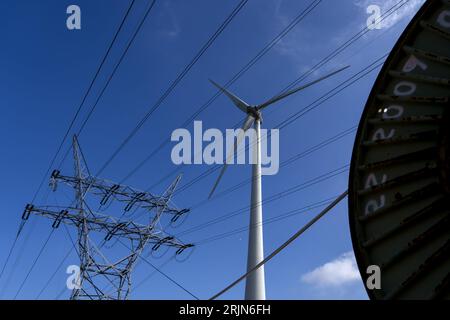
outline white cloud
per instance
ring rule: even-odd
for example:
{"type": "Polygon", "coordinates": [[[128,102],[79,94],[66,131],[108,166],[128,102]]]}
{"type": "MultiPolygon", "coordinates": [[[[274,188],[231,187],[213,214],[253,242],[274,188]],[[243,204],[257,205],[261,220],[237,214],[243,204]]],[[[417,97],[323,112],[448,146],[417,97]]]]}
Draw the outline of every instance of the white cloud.
{"type": "Polygon", "coordinates": [[[347,252],[337,258],[318,267],[310,272],[302,275],[301,280],[303,282],[320,288],[329,287],[339,287],[359,281],[361,281],[361,279],[353,252],[347,252]]]}

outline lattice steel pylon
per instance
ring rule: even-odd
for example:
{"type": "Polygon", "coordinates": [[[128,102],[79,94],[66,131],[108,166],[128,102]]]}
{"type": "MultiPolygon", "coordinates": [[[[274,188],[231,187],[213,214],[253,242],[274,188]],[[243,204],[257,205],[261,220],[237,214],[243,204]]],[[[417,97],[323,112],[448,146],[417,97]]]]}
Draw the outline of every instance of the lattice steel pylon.
{"type": "Polygon", "coordinates": [[[162,246],[174,247],[177,254],[181,254],[184,250],[193,246],[192,244],[185,244],[173,237],[166,234],[159,226],[159,222],[163,214],[171,215],[171,221],[175,222],[178,218],[189,211],[188,209],[177,209],[171,202],[172,195],[182,176],[177,177],[162,196],[156,196],[148,192],[142,192],[133,188],[94,177],[90,173],[76,136],[73,136],[74,176],[63,176],[58,169],[52,172],[50,184],[55,192],[57,185],[61,181],[75,190],[75,198],[70,206],[62,210],[52,210],[50,206],[40,207],[28,203],[22,216],[22,220],[27,220],[32,214],[53,220],[52,228],[58,228],[63,223],[75,227],[78,233],[77,242],[77,251],[80,261],[80,271],[76,288],[72,290],[71,299],[76,300],[120,300],[128,298],[131,286],[131,271],[147,244],[153,244],[152,250],[156,250],[162,246]],[[114,199],[120,202],[126,203],[122,216],[119,218],[92,211],[85,199],[89,193],[101,198],[99,207],[104,207],[114,199]],[[130,250],[128,254],[111,262],[102,251],[104,244],[114,238],[130,250]],[[148,224],[139,224],[131,220],[121,219],[125,214],[136,207],[148,210],[150,215],[148,224]],[[103,282],[107,281],[113,288],[111,293],[104,292],[100,287],[100,277],[103,282]],[[106,234],[98,246],[91,233],[106,234]]]}

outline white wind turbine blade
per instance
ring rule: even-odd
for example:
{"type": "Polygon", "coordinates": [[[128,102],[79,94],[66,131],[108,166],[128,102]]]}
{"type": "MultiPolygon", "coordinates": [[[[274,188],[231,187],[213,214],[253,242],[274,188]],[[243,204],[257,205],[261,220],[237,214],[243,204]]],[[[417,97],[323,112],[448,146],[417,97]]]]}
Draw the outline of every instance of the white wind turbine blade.
{"type": "Polygon", "coordinates": [[[237,152],[237,149],[239,145],[242,141],[244,134],[252,125],[255,119],[250,115],[249,114],[245,121],[241,131],[236,140],[237,140],[235,144],[234,143],[234,148],[230,153],[227,158],[225,164],[224,164],[218,177],[208,197],[208,199],[210,199],[214,193],[218,185],[228,166],[228,164],[237,152]]]}
{"type": "Polygon", "coordinates": [[[239,109],[245,113],[247,113],[247,107],[249,107],[249,105],[238,97],[212,80],[210,78],[209,81],[227,96],[239,109]]]}
{"type": "Polygon", "coordinates": [[[315,80],[307,84],[291,90],[287,92],[280,95],[276,96],[264,103],[260,104],[256,109],[261,110],[291,95],[311,86],[328,78],[350,67],[351,66],[346,66],[318,79],[315,80]]]}

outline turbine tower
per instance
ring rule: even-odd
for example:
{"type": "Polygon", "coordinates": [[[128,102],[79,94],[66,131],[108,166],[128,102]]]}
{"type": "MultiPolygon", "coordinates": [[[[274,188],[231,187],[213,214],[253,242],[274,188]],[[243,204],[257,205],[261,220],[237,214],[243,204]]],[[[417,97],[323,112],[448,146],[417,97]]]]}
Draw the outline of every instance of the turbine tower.
{"type": "MultiPolygon", "coordinates": [[[[282,100],[287,97],[330,77],[350,67],[346,66],[307,84],[278,95],[259,105],[250,105],[223,87],[211,80],[209,81],[226,95],[238,109],[247,114],[244,124],[235,144],[234,149],[227,159],[208,197],[211,198],[225,172],[230,161],[234,156],[245,132],[253,126],[256,134],[255,136],[256,144],[253,155],[255,160],[252,169],[252,179],[251,196],[250,219],[247,266],[248,271],[252,269],[264,259],[263,238],[262,194],[261,165],[261,136],[262,110],[282,100]]],[[[246,279],[245,300],[265,300],[265,285],[264,266],[261,267],[249,274],[246,279]]]]}

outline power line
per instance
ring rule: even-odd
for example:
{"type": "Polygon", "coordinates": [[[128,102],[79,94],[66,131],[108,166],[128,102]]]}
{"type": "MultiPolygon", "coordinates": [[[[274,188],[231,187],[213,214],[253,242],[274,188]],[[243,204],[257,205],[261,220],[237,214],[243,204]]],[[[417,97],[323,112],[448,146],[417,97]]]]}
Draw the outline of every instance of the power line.
{"type": "MultiPolygon", "coordinates": [[[[136,289],[141,286],[158,272],[155,269],[154,271],[147,276],[147,277],[142,280],[136,285],[135,285],[130,289],[130,293],[136,292],[135,291],[136,289]]],[[[175,259],[176,255],[172,255],[172,256],[160,265],[157,268],[161,270],[164,267],[169,263],[175,259]]],[[[108,284],[102,291],[104,292],[108,290],[110,286],[110,284],[108,284]]],[[[141,260],[137,262],[135,268],[139,265],[140,262],[142,262],[141,260]]],[[[147,254],[147,258],[148,258],[150,254],[147,254]]]]}
{"type": "MultiPolygon", "coordinates": [[[[289,90],[298,84],[302,81],[308,76],[329,62],[358,40],[368,33],[372,30],[367,26],[351,37],[346,41],[339,46],[305,73],[285,87],[280,93],[281,94],[289,90]]],[[[395,4],[381,15],[378,19],[375,20],[374,25],[378,25],[379,24],[388,18],[409,2],[411,0],[401,0],[395,4]]]]}
{"type": "Polygon", "coordinates": [[[96,174],[97,176],[101,174],[142,127],[150,117],[162,104],[189,72],[192,68],[221,34],[246,4],[249,0],[242,0],[234,9],[226,19],[204,45],[191,61],[177,77],[160,97],[156,102],[125,138],[96,174]]]}
{"type": "MultiPolygon", "coordinates": [[[[79,252],[72,237],[66,224],[63,224],[64,229],[65,228],[68,238],[71,243],[72,246],[69,252],[75,251],[77,254],[78,256],[79,254],[79,252]]],[[[63,289],[60,292],[54,300],[58,300],[67,289],[67,288],[65,285],[63,289]]],[[[65,256],[64,258],[60,264],[61,266],[60,266],[56,269],[54,273],[56,274],[61,267],[65,260],[66,260],[65,256]]],[[[50,279],[47,281],[49,282],[52,280],[50,279]]],[[[69,253],[66,255],[70,255],[69,253]]]]}
{"type": "MultiPolygon", "coordinates": [[[[257,204],[267,204],[281,199],[298,192],[301,191],[342,174],[348,171],[349,165],[346,165],[320,175],[305,182],[296,185],[280,192],[272,195],[263,199],[257,204]]],[[[192,227],[177,234],[176,236],[180,236],[192,233],[206,228],[218,223],[222,222],[247,211],[252,206],[247,205],[239,209],[235,210],[228,213],[196,226],[192,227]]]]}
{"type": "Polygon", "coordinates": [[[25,284],[33,270],[42,254],[43,253],[53,234],[55,229],[53,228],[50,233],[40,250],[37,256],[33,262],[26,276],[22,282],[19,288],[14,297],[14,299],[15,301],[17,297],[23,288],[25,284]]]}
{"type": "MultiPolygon", "coordinates": [[[[0,296],[3,296],[4,293],[10,284],[11,281],[14,275],[17,270],[17,267],[20,263],[24,253],[29,241],[30,241],[31,235],[34,231],[37,225],[37,222],[38,221],[34,220],[31,222],[31,226],[28,231],[22,244],[19,249],[16,257],[13,264],[14,268],[12,268],[7,278],[6,279],[5,283],[1,288],[0,292],[0,296]]],[[[20,235],[25,226],[25,222],[21,221],[18,234],[20,235]]],[[[45,200],[48,196],[48,192],[44,198],[45,200]]]]}
{"type": "Polygon", "coordinates": [[[55,270],[47,281],[44,286],[40,291],[35,300],[38,300],[43,293],[61,268],[65,262],[74,250],[78,253],[77,249],[68,229],[67,225],[63,224],[64,227],[67,233],[71,243],[71,247],[70,249],[63,258],[55,270]]]}
{"type": "MultiPolygon", "coordinates": [[[[70,255],[72,252],[74,248],[77,253],[78,253],[78,251],[71,237],[66,225],[64,223],[63,225],[67,232],[70,240],[71,240],[72,245],[71,249],[67,252],[63,259],[53,273],[39,293],[35,300],[39,299],[39,298],[48,286],[59,270],[70,255]]],[[[48,209],[50,208],[65,209],[68,207],[66,206],[62,206],[56,205],[58,206],[44,206],[42,207],[48,209]]],[[[31,235],[32,231],[31,229],[30,231],[27,235],[27,237],[23,246],[24,247],[28,241],[31,235]]],[[[51,235],[55,229],[52,228],[49,237],[51,237],[51,235]]],[[[73,206],[74,202],[72,202],[69,207],[73,206]]],[[[41,252],[46,245],[45,243],[41,250],[41,252]]],[[[36,263],[39,258],[39,255],[38,257],[35,263],[36,263]]],[[[36,219],[32,221],[35,223],[36,219]]],[[[55,196],[55,200],[57,204],[56,198],[55,196]]],[[[17,258],[16,260],[16,265],[17,263],[17,258]]],[[[35,224],[33,224],[34,228],[35,224]]]]}
{"type": "Polygon", "coordinates": [[[249,274],[253,272],[265,264],[278,254],[295,240],[306,231],[339,203],[349,194],[347,190],[338,197],[328,206],[321,212],[311,220],[295,234],[263,260],[232,283],[222,290],[216,294],[212,296],[209,300],[213,300],[219,297],[239,283],[246,278],[249,274]]]}
{"type": "MultiPolygon", "coordinates": [[[[157,273],[159,272],[155,270],[147,276],[142,280],[135,286],[132,288],[132,292],[137,290],[140,287],[147,281],[157,273]]],[[[160,265],[159,265],[158,269],[160,270],[175,259],[175,255],[172,255],[172,256],[160,265]]]]}
{"type": "MultiPolygon", "coordinates": [[[[151,266],[154,270],[162,275],[167,279],[173,283],[187,293],[192,297],[196,299],[196,300],[200,300],[199,298],[190,291],[183,286],[165,273],[158,268],[149,261],[144,257],[140,254],[138,254],[139,258],[147,264],[151,266]]],[[[126,248],[131,249],[126,245],[119,239],[118,243],[119,242],[120,243],[126,248]]]]}
{"type": "Polygon", "coordinates": [[[152,0],[144,15],[129,42],[125,50],[117,63],[104,88],[101,92],[97,100],[90,110],[82,125],[79,130],[77,135],[80,136],[86,124],[89,120],[93,112],[94,112],[98,102],[103,94],[106,88],[110,82],[127,53],[135,39],[137,35],[140,31],[147,18],[149,14],[152,10],[156,2],[156,0],[152,0]]]}
{"type": "MultiPolygon", "coordinates": [[[[108,78],[108,79],[97,98],[95,102],[92,106],[87,115],[83,121],[78,131],[77,136],[80,136],[84,129],[87,123],[96,109],[98,104],[116,73],[128,52],[135,39],[153,8],[157,0],[152,0],[149,5],[140,21],[135,30],[131,38],[130,38],[126,47],[118,61],[114,67],[112,72],[108,78]]],[[[66,159],[71,149],[70,146],[66,152],[58,167],[60,169],[62,165],[66,159]]]]}
{"type": "MultiPolygon", "coordinates": [[[[273,39],[264,47],[248,62],[224,85],[226,89],[239,79],[253,66],[262,58],[280,41],[302,21],[319,5],[322,0],[314,0],[296,16],[294,20],[287,26],[273,39]]],[[[126,181],[138,171],[163,148],[171,142],[169,137],[167,138],[141,162],[126,175],[122,181],[126,181]]],[[[191,123],[195,118],[209,107],[215,101],[223,94],[219,91],[218,91],[206,102],[202,105],[184,122],[179,127],[185,127],[191,123]]],[[[150,190],[173,174],[173,172],[150,187],[148,190],[150,190]]],[[[181,170],[178,167],[176,171],[181,170]]]]}
{"type": "Polygon", "coordinates": [[[65,142],[85,102],[99,74],[121,30],[134,4],[135,0],[132,0],[110,44],[95,74],[93,79],[91,81],[87,91],[86,91],[80,104],[77,109],[75,114],[72,119],[55,154],[52,159],[50,164],[40,183],[38,189],[35,193],[31,202],[34,202],[44,183],[49,173],[53,166],[55,161],[65,142]]]}
{"type": "Polygon", "coordinates": [[[213,236],[204,239],[197,242],[196,245],[202,245],[224,239],[237,234],[242,233],[248,230],[253,227],[262,225],[266,225],[286,219],[296,215],[310,211],[318,208],[323,207],[331,203],[336,197],[332,197],[321,201],[316,202],[306,206],[289,211],[271,218],[264,220],[264,222],[257,223],[250,226],[245,226],[223,233],[213,236]]]}
{"type": "Polygon", "coordinates": [[[54,300],[59,300],[64,293],[64,291],[65,293],[67,289],[65,286],[58,294],[55,298],[54,300]]]}
{"type": "Polygon", "coordinates": [[[0,273],[0,281],[2,277],[6,268],[8,262],[11,256],[17,242],[22,229],[24,225],[24,222],[22,221],[19,227],[19,231],[17,233],[13,242],[12,246],[11,246],[4,264],[0,273]]]}
{"type": "MultiPolygon", "coordinates": [[[[142,285],[156,274],[159,272],[155,270],[153,272],[148,275],[143,279],[136,285],[133,286],[133,288],[131,288],[131,293],[135,292],[137,289],[138,288],[142,286],[142,285]]],[[[172,255],[164,262],[158,266],[159,271],[160,270],[171,262],[175,259],[176,255],[172,255]]],[[[109,285],[104,290],[102,291],[106,291],[108,289],[109,285]]],[[[137,262],[136,266],[136,268],[138,264],[137,262]]]]}
{"type": "MultiPolygon", "coordinates": [[[[57,273],[61,268],[63,264],[74,250],[78,255],[78,251],[67,227],[66,224],[63,224],[64,229],[65,228],[68,238],[72,244],[71,248],[66,254],[53,273],[39,293],[35,299],[35,300],[39,299],[42,294],[56,275],[57,273]]],[[[58,206],[50,206],[42,207],[47,209],[51,207],[53,208],[62,209],[66,209],[67,207],[68,206],[64,206],[56,205],[58,206]]],[[[55,196],[55,201],[58,205],[58,203],[55,196]]],[[[73,202],[72,202],[70,206],[71,206],[75,203],[73,202]]],[[[67,195],[66,198],[70,199],[67,195]]],[[[80,147],[80,152],[82,153],[81,149],[80,147]]],[[[84,155],[83,158],[84,160],[84,155]]],[[[29,233],[28,236],[30,235],[29,233]]]]}
{"type": "Polygon", "coordinates": [[[54,278],[58,272],[62,267],[65,262],[73,252],[73,248],[71,247],[70,249],[63,258],[55,270],[45,284],[36,297],[35,300],[38,300],[54,278]]]}
{"type": "Polygon", "coordinates": [[[327,93],[328,96],[323,96],[311,104],[297,112],[292,115],[285,120],[278,124],[277,128],[281,130],[282,129],[288,126],[311,111],[315,109],[324,103],[343,91],[369,74],[383,65],[385,59],[388,55],[388,53],[373,62],[362,70],[352,76],[327,93]],[[321,101],[319,100],[324,99],[321,101]]]}

